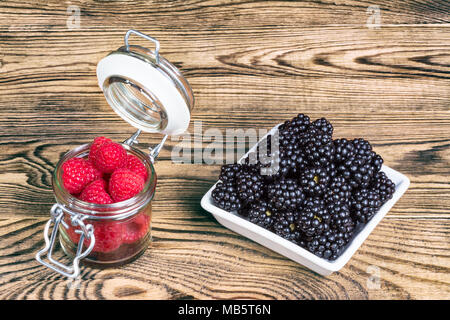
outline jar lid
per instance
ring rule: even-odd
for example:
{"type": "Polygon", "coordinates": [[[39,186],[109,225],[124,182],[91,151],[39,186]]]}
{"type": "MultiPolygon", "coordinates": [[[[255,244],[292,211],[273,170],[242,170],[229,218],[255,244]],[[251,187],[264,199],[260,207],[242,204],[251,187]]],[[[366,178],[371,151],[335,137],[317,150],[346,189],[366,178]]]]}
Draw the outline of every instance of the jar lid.
{"type": "Polygon", "coordinates": [[[151,37],[134,30],[129,30],[125,36],[125,45],[117,50],[112,52],[98,63],[97,68],[98,83],[103,92],[108,103],[117,114],[133,126],[146,132],[157,132],[169,135],[181,134],[189,127],[190,113],[194,104],[194,98],[192,90],[189,84],[178,69],[168,61],[159,55],[159,42],[151,37]],[[140,46],[129,45],[128,39],[131,34],[135,34],[155,43],[155,51],[140,46]]]}

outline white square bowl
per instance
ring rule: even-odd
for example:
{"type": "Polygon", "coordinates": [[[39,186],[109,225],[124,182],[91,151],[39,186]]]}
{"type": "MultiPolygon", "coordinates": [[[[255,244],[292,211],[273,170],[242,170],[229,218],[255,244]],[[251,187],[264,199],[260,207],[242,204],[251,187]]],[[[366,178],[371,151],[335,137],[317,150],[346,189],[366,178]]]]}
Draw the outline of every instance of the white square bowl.
{"type": "MultiPolygon", "coordinates": [[[[228,212],[216,206],[212,200],[211,193],[217,183],[213,185],[210,189],[203,197],[201,201],[201,206],[213,215],[216,220],[225,227],[254,241],[310,269],[321,275],[326,276],[341,269],[349,260],[373,230],[409,187],[410,181],[406,176],[384,165],[381,170],[395,183],[395,191],[392,199],[386,202],[372,218],[353,238],[338,258],[333,262],[317,256],[296,244],[285,239],[270,231],[251,222],[240,216],[235,212],[228,212]]],[[[256,144],[237,162],[241,162],[248,154],[256,149],[256,144]]],[[[264,137],[260,141],[264,139],[268,134],[272,133],[277,129],[279,125],[277,125],[264,137]]]]}

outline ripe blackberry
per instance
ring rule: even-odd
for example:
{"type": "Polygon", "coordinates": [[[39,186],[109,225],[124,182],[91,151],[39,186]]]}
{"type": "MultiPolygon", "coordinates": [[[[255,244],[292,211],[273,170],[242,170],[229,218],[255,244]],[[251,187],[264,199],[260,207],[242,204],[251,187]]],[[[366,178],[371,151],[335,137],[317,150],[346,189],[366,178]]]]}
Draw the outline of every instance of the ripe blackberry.
{"type": "Polygon", "coordinates": [[[364,223],[368,222],[382,205],[382,202],[379,194],[376,190],[368,189],[364,188],[355,192],[352,197],[351,202],[351,213],[354,220],[364,223]]]}
{"type": "Polygon", "coordinates": [[[393,194],[395,191],[395,184],[387,177],[385,173],[380,171],[375,176],[371,185],[371,189],[377,191],[380,197],[381,202],[384,203],[388,200],[392,199],[393,194]]]}
{"type": "Polygon", "coordinates": [[[301,113],[298,114],[298,115],[291,120],[290,125],[293,129],[293,131],[297,134],[303,132],[305,132],[308,128],[310,124],[310,117],[301,113]]]}
{"type": "Polygon", "coordinates": [[[275,212],[270,204],[267,201],[261,200],[254,203],[250,205],[250,206],[246,212],[246,216],[248,217],[249,221],[269,230],[272,226],[274,221],[273,217],[275,212]]]}
{"type": "Polygon", "coordinates": [[[317,145],[313,142],[310,142],[305,148],[305,154],[310,165],[312,166],[321,167],[326,166],[334,161],[335,153],[335,148],[332,142],[322,145],[323,144],[317,145]]]}
{"type": "Polygon", "coordinates": [[[375,169],[373,170],[377,173],[381,170],[382,166],[382,165],[384,161],[380,155],[376,154],[375,154],[371,160],[371,166],[375,169]]]}
{"type": "Polygon", "coordinates": [[[322,131],[318,128],[314,126],[311,125],[306,131],[302,133],[298,136],[297,143],[301,146],[305,146],[308,144],[312,144],[316,146],[326,145],[332,141],[332,136],[329,134],[322,131]]]}
{"type": "Polygon", "coordinates": [[[321,118],[316,120],[311,124],[323,132],[327,134],[331,137],[333,133],[333,127],[331,123],[325,118],[321,118]]]}
{"type": "Polygon", "coordinates": [[[242,202],[248,203],[252,203],[261,198],[263,194],[263,188],[264,186],[262,177],[258,173],[246,171],[242,171],[237,174],[236,179],[236,184],[238,195],[242,202]]]}
{"type": "Polygon", "coordinates": [[[300,214],[296,221],[296,225],[301,232],[307,237],[313,237],[319,235],[328,230],[329,230],[329,226],[327,222],[326,222],[310,208],[305,208],[300,214]]]}
{"type": "Polygon", "coordinates": [[[299,182],[304,192],[312,196],[317,195],[323,195],[329,182],[330,182],[330,178],[325,168],[315,167],[317,168],[310,168],[305,170],[299,179],[299,182]]]}
{"type": "Polygon", "coordinates": [[[323,222],[325,223],[329,223],[331,219],[331,217],[326,209],[326,204],[324,200],[322,198],[318,197],[308,197],[304,200],[303,205],[303,211],[310,211],[316,216],[323,222]]]}
{"type": "Polygon", "coordinates": [[[339,202],[332,203],[328,203],[326,208],[328,212],[331,217],[331,222],[330,224],[333,229],[344,231],[347,226],[352,226],[353,224],[350,213],[350,209],[347,203],[339,202]]]}
{"type": "Polygon", "coordinates": [[[345,178],[341,176],[338,176],[333,178],[326,191],[324,197],[325,202],[329,203],[333,203],[340,202],[348,204],[352,194],[351,192],[352,190],[351,186],[348,184],[345,178]]]}
{"type": "Polygon", "coordinates": [[[354,157],[346,161],[338,166],[338,172],[347,180],[351,187],[355,189],[368,187],[373,177],[376,172],[376,168],[375,168],[369,163],[365,162],[363,158],[358,157],[354,157]]]}
{"type": "Polygon", "coordinates": [[[232,211],[241,209],[242,205],[241,201],[237,193],[234,183],[230,182],[218,182],[215,188],[211,194],[214,201],[219,207],[223,209],[228,211],[232,211]]]}
{"type": "Polygon", "coordinates": [[[286,209],[286,210],[299,208],[301,205],[305,197],[296,181],[293,179],[284,178],[269,185],[267,189],[268,197],[275,207],[279,209],[286,209]]]}
{"type": "Polygon", "coordinates": [[[284,177],[288,176],[289,177],[296,177],[298,172],[302,172],[305,168],[307,164],[302,150],[295,146],[293,147],[289,147],[284,149],[280,151],[279,174],[284,177]]]}
{"type": "Polygon", "coordinates": [[[333,141],[333,143],[335,147],[335,162],[337,163],[341,163],[355,156],[356,152],[354,144],[350,141],[344,138],[342,139],[337,139],[333,141]]]}
{"type": "Polygon", "coordinates": [[[317,256],[333,261],[338,257],[342,250],[345,245],[345,241],[343,239],[336,236],[336,232],[332,230],[328,230],[322,234],[314,237],[308,242],[306,248],[311,252],[317,256]]]}
{"type": "Polygon", "coordinates": [[[292,241],[297,237],[295,221],[296,214],[292,211],[278,211],[274,217],[274,222],[272,228],[274,233],[288,240],[292,241]]]}
{"type": "Polygon", "coordinates": [[[355,149],[355,154],[357,158],[362,159],[363,159],[365,163],[370,162],[375,155],[375,152],[372,151],[372,147],[369,141],[366,140],[362,138],[352,139],[352,143],[355,149]]]}
{"type": "Polygon", "coordinates": [[[227,182],[234,181],[236,177],[236,174],[240,172],[242,168],[242,165],[238,164],[228,164],[222,166],[219,178],[222,182],[227,182]]]}

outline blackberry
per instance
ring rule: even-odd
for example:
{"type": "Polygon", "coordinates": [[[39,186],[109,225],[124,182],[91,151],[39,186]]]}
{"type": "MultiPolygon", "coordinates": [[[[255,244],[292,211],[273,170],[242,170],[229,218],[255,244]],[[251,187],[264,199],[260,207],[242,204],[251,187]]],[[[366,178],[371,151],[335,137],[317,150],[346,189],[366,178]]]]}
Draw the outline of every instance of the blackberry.
{"type": "Polygon", "coordinates": [[[322,198],[318,197],[308,197],[304,200],[303,205],[303,210],[305,211],[309,211],[311,212],[323,222],[325,223],[329,223],[331,218],[331,217],[326,209],[326,204],[324,200],[322,198]]]}
{"type": "Polygon", "coordinates": [[[371,160],[371,166],[375,169],[373,170],[377,173],[381,170],[383,162],[384,162],[381,156],[377,154],[375,154],[371,160]]]}
{"type": "Polygon", "coordinates": [[[296,181],[292,179],[285,178],[280,180],[269,185],[267,190],[268,194],[268,197],[275,207],[279,209],[295,209],[300,207],[305,197],[296,181]]]}
{"type": "Polygon", "coordinates": [[[302,187],[304,192],[312,196],[317,195],[323,195],[329,182],[330,182],[330,178],[327,172],[324,168],[317,167],[313,168],[306,169],[300,177],[299,182],[302,187]]]}
{"type": "Polygon", "coordinates": [[[336,230],[345,231],[347,227],[354,225],[351,218],[350,210],[349,206],[345,203],[339,202],[335,202],[333,203],[328,203],[326,208],[328,212],[331,217],[331,227],[336,230]]]}
{"type": "Polygon", "coordinates": [[[298,137],[297,142],[300,146],[304,146],[308,144],[312,144],[316,146],[326,145],[332,141],[332,136],[329,134],[322,131],[316,127],[314,126],[310,126],[305,132],[301,133],[298,137]]]}
{"type": "Polygon", "coordinates": [[[387,177],[385,173],[380,171],[381,172],[378,172],[374,178],[372,183],[371,188],[372,189],[377,191],[380,197],[381,202],[384,203],[388,200],[392,199],[393,194],[395,191],[395,184],[387,177]]]}
{"type": "Polygon", "coordinates": [[[354,144],[348,140],[344,138],[342,139],[337,139],[333,141],[333,143],[335,147],[335,159],[336,163],[341,163],[355,156],[356,152],[354,144]]]}
{"type": "Polygon", "coordinates": [[[298,115],[291,120],[290,125],[293,129],[293,131],[297,134],[303,132],[305,132],[308,128],[310,124],[310,117],[301,113],[298,114],[298,115]]]}
{"type": "Polygon", "coordinates": [[[295,239],[298,235],[296,231],[295,219],[296,215],[293,211],[278,211],[274,217],[274,221],[272,229],[274,233],[286,239],[291,241],[295,239]]]}
{"type": "Polygon", "coordinates": [[[235,187],[233,182],[218,182],[215,188],[211,194],[214,201],[219,207],[225,210],[230,211],[238,210],[242,208],[242,204],[235,187]]]}
{"type": "Polygon", "coordinates": [[[365,223],[369,221],[381,206],[382,204],[381,198],[379,194],[376,190],[366,189],[364,188],[354,193],[351,200],[351,213],[355,221],[365,223]]]}
{"type": "Polygon", "coordinates": [[[280,159],[279,166],[280,176],[285,176],[295,177],[298,172],[302,172],[306,167],[307,163],[303,154],[303,151],[297,147],[289,147],[281,150],[280,155],[280,159]]]}
{"type": "Polygon", "coordinates": [[[248,172],[244,171],[238,173],[236,177],[236,184],[238,195],[241,200],[246,203],[251,203],[261,198],[263,194],[263,180],[261,176],[257,173],[253,172],[248,172]]]}
{"type": "Polygon", "coordinates": [[[308,161],[311,166],[321,167],[326,166],[334,161],[335,153],[335,148],[332,142],[325,144],[316,145],[314,142],[310,142],[305,148],[305,153],[307,157],[308,161]]]}
{"type": "Polygon", "coordinates": [[[352,188],[347,182],[345,178],[341,176],[338,176],[333,178],[326,191],[324,196],[324,200],[328,203],[332,203],[341,202],[348,204],[351,197],[352,192],[351,194],[352,188]]]}
{"type": "Polygon", "coordinates": [[[239,164],[228,164],[222,166],[219,178],[222,182],[225,182],[234,181],[236,177],[236,174],[240,172],[242,168],[243,167],[239,164]]]}
{"type": "Polygon", "coordinates": [[[274,211],[271,205],[267,201],[261,200],[260,201],[253,203],[246,212],[246,216],[248,217],[249,221],[258,225],[269,230],[272,226],[274,221],[273,217],[274,215],[274,211]]]}
{"type": "Polygon", "coordinates": [[[363,158],[356,157],[348,160],[338,166],[338,170],[341,175],[347,180],[351,187],[355,189],[368,187],[376,171],[376,169],[370,163],[366,163],[363,158]]]}
{"type": "Polygon", "coordinates": [[[313,209],[309,208],[305,208],[301,213],[296,221],[296,225],[301,232],[308,237],[316,236],[321,234],[325,231],[329,230],[329,226],[320,216],[315,213],[313,209]]]}
{"type": "Polygon", "coordinates": [[[356,138],[358,139],[353,139],[352,143],[355,149],[355,155],[359,158],[364,160],[364,162],[370,162],[375,155],[375,152],[372,151],[372,147],[369,141],[366,140],[362,138],[356,138]]]}
{"type": "Polygon", "coordinates": [[[331,137],[333,133],[333,127],[331,123],[325,118],[321,118],[316,120],[311,124],[323,132],[327,134],[331,137]]]}
{"type": "Polygon", "coordinates": [[[345,241],[341,238],[336,236],[336,232],[332,230],[328,230],[322,234],[314,237],[308,242],[306,248],[311,252],[317,256],[333,261],[338,257],[342,250],[345,245],[345,241]]]}

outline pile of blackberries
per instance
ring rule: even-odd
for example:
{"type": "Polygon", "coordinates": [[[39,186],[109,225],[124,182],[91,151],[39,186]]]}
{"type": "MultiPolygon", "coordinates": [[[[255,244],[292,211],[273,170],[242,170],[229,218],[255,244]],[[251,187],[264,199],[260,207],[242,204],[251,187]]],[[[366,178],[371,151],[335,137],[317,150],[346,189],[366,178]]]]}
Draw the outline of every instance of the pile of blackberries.
{"type": "Polygon", "coordinates": [[[242,163],[222,166],[218,184],[212,192],[212,197],[216,205],[228,211],[233,211],[253,222],[303,247],[318,256],[333,261],[338,257],[360,227],[367,223],[384,203],[392,197],[396,186],[381,170],[383,159],[373,151],[370,143],[362,138],[350,140],[332,138],[333,126],[327,119],[321,118],[311,122],[307,115],[299,114],[291,120],[284,123],[278,127],[277,139],[270,135],[258,145],[257,151],[249,154],[242,163]],[[277,140],[278,144],[272,145],[277,140]]]}

